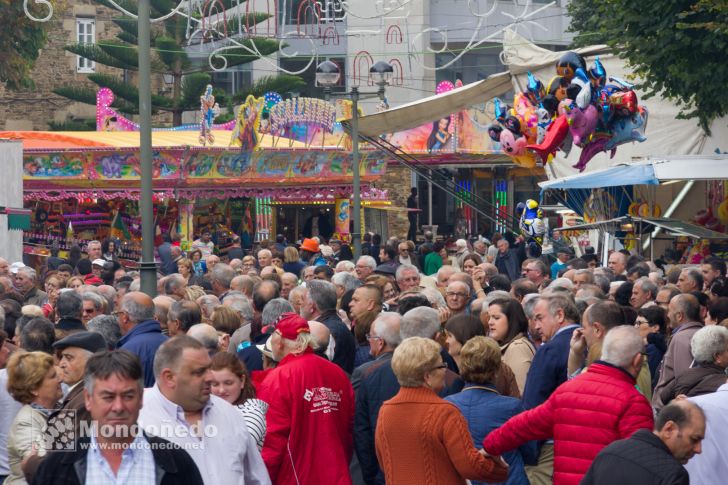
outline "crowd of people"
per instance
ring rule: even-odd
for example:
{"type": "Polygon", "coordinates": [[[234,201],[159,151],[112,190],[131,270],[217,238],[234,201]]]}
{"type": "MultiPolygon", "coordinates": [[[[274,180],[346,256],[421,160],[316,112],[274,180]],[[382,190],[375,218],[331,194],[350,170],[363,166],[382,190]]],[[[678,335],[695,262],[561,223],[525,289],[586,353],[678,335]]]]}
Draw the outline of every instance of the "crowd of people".
{"type": "Polygon", "coordinates": [[[245,252],[238,241],[222,256],[206,233],[186,253],[168,239],[159,248],[159,273],[156,298],[141,292],[139,274],[122,266],[97,240],[88,244],[84,257],[70,261],[59,258],[38,269],[0,258],[0,482],[8,484],[138,483],[175,484],[480,484],[719,484],[728,474],[723,448],[728,412],[728,285],[725,262],[713,257],[694,267],[666,267],[627,252],[612,251],[604,268],[591,250],[579,258],[567,245],[555,245],[555,257],[528,258],[525,241],[502,238],[494,242],[458,240],[447,246],[427,232],[422,243],[366,235],[359,259],[343,241],[312,238],[293,246],[282,237],[245,252]]]}

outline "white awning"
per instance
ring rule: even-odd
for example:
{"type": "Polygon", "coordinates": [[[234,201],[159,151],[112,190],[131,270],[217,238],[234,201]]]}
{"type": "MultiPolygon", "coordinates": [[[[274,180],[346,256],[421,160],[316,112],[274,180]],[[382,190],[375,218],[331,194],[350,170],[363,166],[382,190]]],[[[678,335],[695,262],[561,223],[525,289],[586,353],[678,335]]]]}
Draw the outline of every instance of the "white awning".
{"type": "Polygon", "coordinates": [[[470,106],[483,103],[512,89],[510,73],[505,72],[493,75],[484,80],[469,84],[445,93],[431,96],[427,98],[378,113],[359,118],[359,133],[364,136],[375,137],[385,133],[391,133],[401,131],[420,126],[470,107],[470,106]]]}

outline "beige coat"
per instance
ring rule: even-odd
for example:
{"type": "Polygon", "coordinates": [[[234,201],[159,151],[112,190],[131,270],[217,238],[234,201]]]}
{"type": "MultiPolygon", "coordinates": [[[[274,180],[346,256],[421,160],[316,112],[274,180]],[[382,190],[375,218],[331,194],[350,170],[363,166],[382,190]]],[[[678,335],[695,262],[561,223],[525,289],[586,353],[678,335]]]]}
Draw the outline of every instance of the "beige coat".
{"type": "Polygon", "coordinates": [[[526,379],[530,366],[536,351],[534,347],[528,339],[519,333],[510,343],[501,346],[502,355],[502,359],[511,369],[514,373],[519,390],[522,396],[525,387],[526,379]]]}
{"type": "Polygon", "coordinates": [[[14,420],[9,433],[7,445],[9,467],[10,473],[4,483],[4,485],[23,485],[28,484],[21,469],[21,462],[31,451],[32,445],[35,441],[40,447],[43,444],[47,418],[44,414],[28,405],[24,405],[18,412],[14,420]]]}

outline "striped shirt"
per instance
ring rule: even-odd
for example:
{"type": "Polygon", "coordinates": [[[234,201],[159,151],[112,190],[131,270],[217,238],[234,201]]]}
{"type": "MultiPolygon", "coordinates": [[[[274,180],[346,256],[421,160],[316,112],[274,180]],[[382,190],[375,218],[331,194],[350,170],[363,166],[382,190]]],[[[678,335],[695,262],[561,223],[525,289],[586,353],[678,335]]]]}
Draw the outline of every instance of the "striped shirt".
{"type": "Polygon", "coordinates": [[[268,404],[260,399],[251,398],[246,400],[245,402],[236,406],[241,413],[244,419],[249,432],[256,442],[259,451],[262,450],[266,432],[266,420],[265,415],[268,408],[268,404]]]}

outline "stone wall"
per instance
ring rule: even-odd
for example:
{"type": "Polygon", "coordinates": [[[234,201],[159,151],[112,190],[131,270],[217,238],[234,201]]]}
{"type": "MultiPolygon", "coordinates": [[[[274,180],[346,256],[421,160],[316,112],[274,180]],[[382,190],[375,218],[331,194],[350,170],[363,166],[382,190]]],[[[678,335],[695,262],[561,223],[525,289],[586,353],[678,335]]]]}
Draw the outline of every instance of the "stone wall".
{"type": "MultiPolygon", "coordinates": [[[[32,71],[35,87],[31,89],[16,91],[10,91],[0,84],[0,130],[48,130],[50,121],[61,122],[68,121],[74,118],[95,118],[95,106],[69,100],[53,93],[53,89],[62,86],[87,86],[96,90],[98,86],[87,79],[87,74],[76,72],[76,55],[64,50],[65,46],[76,42],[76,17],[95,18],[95,42],[114,38],[120,29],[110,20],[120,14],[89,0],[69,0],[63,10],[57,7],[53,15],[52,26],[48,33],[47,44],[40,54],[32,71]]],[[[121,70],[96,64],[96,72],[114,74],[121,76],[121,70]]],[[[164,121],[155,117],[155,122],[164,121]]],[[[153,93],[157,93],[153,82],[153,93]]]]}
{"type": "MultiPolygon", "coordinates": [[[[406,208],[406,202],[410,192],[410,186],[411,174],[409,169],[402,165],[389,162],[386,173],[376,184],[377,188],[388,190],[389,199],[392,203],[392,208],[406,208]]],[[[407,217],[407,212],[403,210],[387,211],[388,227],[388,237],[406,238],[409,227],[409,223],[407,217]]]]}

